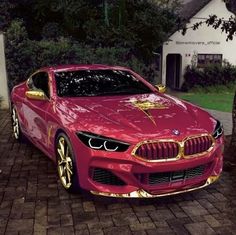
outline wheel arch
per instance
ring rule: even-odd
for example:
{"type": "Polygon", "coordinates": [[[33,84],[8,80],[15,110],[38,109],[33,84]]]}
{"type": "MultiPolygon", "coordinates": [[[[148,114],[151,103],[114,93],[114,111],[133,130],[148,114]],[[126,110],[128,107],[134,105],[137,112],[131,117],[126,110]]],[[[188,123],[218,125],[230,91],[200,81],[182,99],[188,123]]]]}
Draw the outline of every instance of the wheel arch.
{"type": "Polygon", "coordinates": [[[57,142],[56,144],[57,137],[58,137],[60,133],[62,133],[66,135],[68,137],[67,133],[65,132],[66,131],[61,128],[58,128],[55,133],[54,142],[54,153],[56,158],[56,146],[57,142]]]}
{"type": "MultiPolygon", "coordinates": [[[[56,143],[58,136],[58,135],[62,133],[62,134],[66,135],[66,136],[69,140],[71,144],[71,138],[69,134],[68,134],[66,130],[60,127],[56,130],[54,137],[54,151],[55,157],[57,152],[56,151],[56,144],[58,143],[56,143]]],[[[72,148],[73,150],[73,145],[72,148]]]]}

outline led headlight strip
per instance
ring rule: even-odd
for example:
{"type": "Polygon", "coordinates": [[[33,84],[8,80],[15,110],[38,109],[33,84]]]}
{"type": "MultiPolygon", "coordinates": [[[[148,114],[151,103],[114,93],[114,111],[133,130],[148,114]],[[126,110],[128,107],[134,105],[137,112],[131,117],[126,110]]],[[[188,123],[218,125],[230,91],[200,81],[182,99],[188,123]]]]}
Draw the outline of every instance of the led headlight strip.
{"type": "Polygon", "coordinates": [[[129,144],[122,142],[121,141],[95,134],[87,132],[78,132],[77,135],[82,142],[87,146],[92,149],[97,150],[101,150],[111,152],[123,152],[127,150],[129,146],[129,144]]]}
{"type": "Polygon", "coordinates": [[[220,138],[223,134],[223,126],[221,122],[217,120],[215,121],[217,121],[213,134],[212,134],[215,139],[216,139],[220,138]]]}

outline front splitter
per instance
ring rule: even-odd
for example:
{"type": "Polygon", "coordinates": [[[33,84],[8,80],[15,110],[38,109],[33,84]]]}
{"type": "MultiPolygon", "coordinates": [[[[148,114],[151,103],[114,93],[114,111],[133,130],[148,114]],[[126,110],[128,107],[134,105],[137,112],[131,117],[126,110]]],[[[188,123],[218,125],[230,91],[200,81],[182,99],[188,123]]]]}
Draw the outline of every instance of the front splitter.
{"type": "Polygon", "coordinates": [[[124,198],[154,198],[167,196],[179,194],[193,191],[199,189],[203,188],[213,183],[219,179],[220,175],[216,175],[218,176],[210,176],[203,185],[193,188],[183,190],[179,191],[175,191],[170,193],[160,194],[150,194],[144,190],[142,189],[137,190],[126,194],[110,193],[105,192],[89,191],[93,194],[96,195],[109,197],[124,198]]]}

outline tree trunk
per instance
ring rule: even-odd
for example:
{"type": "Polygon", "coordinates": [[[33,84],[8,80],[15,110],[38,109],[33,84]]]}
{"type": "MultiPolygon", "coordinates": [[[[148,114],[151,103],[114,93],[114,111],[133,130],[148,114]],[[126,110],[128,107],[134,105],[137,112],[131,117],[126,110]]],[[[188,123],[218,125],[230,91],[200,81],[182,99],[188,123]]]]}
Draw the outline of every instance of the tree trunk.
{"type": "Polygon", "coordinates": [[[104,6],[104,19],[106,26],[110,27],[109,26],[109,21],[108,10],[108,6],[109,8],[107,0],[104,0],[104,4],[103,2],[104,6]]]}
{"type": "Polygon", "coordinates": [[[125,0],[119,0],[119,28],[121,28],[123,26],[124,22],[125,8],[125,0]]]}
{"type": "Polygon", "coordinates": [[[230,147],[231,151],[232,149],[232,153],[234,152],[235,154],[236,148],[236,90],[235,92],[234,100],[233,105],[232,114],[233,124],[232,135],[230,147]]]}

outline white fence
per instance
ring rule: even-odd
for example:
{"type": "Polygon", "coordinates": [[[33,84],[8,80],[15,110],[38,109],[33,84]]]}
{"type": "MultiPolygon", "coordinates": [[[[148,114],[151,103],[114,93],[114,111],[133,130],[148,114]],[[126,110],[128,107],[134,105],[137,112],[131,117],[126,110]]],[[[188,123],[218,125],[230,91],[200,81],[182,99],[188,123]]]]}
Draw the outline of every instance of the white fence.
{"type": "Polygon", "coordinates": [[[7,82],[6,64],[5,61],[4,43],[4,36],[1,32],[0,35],[0,109],[8,109],[9,107],[9,94],[7,82]]]}

